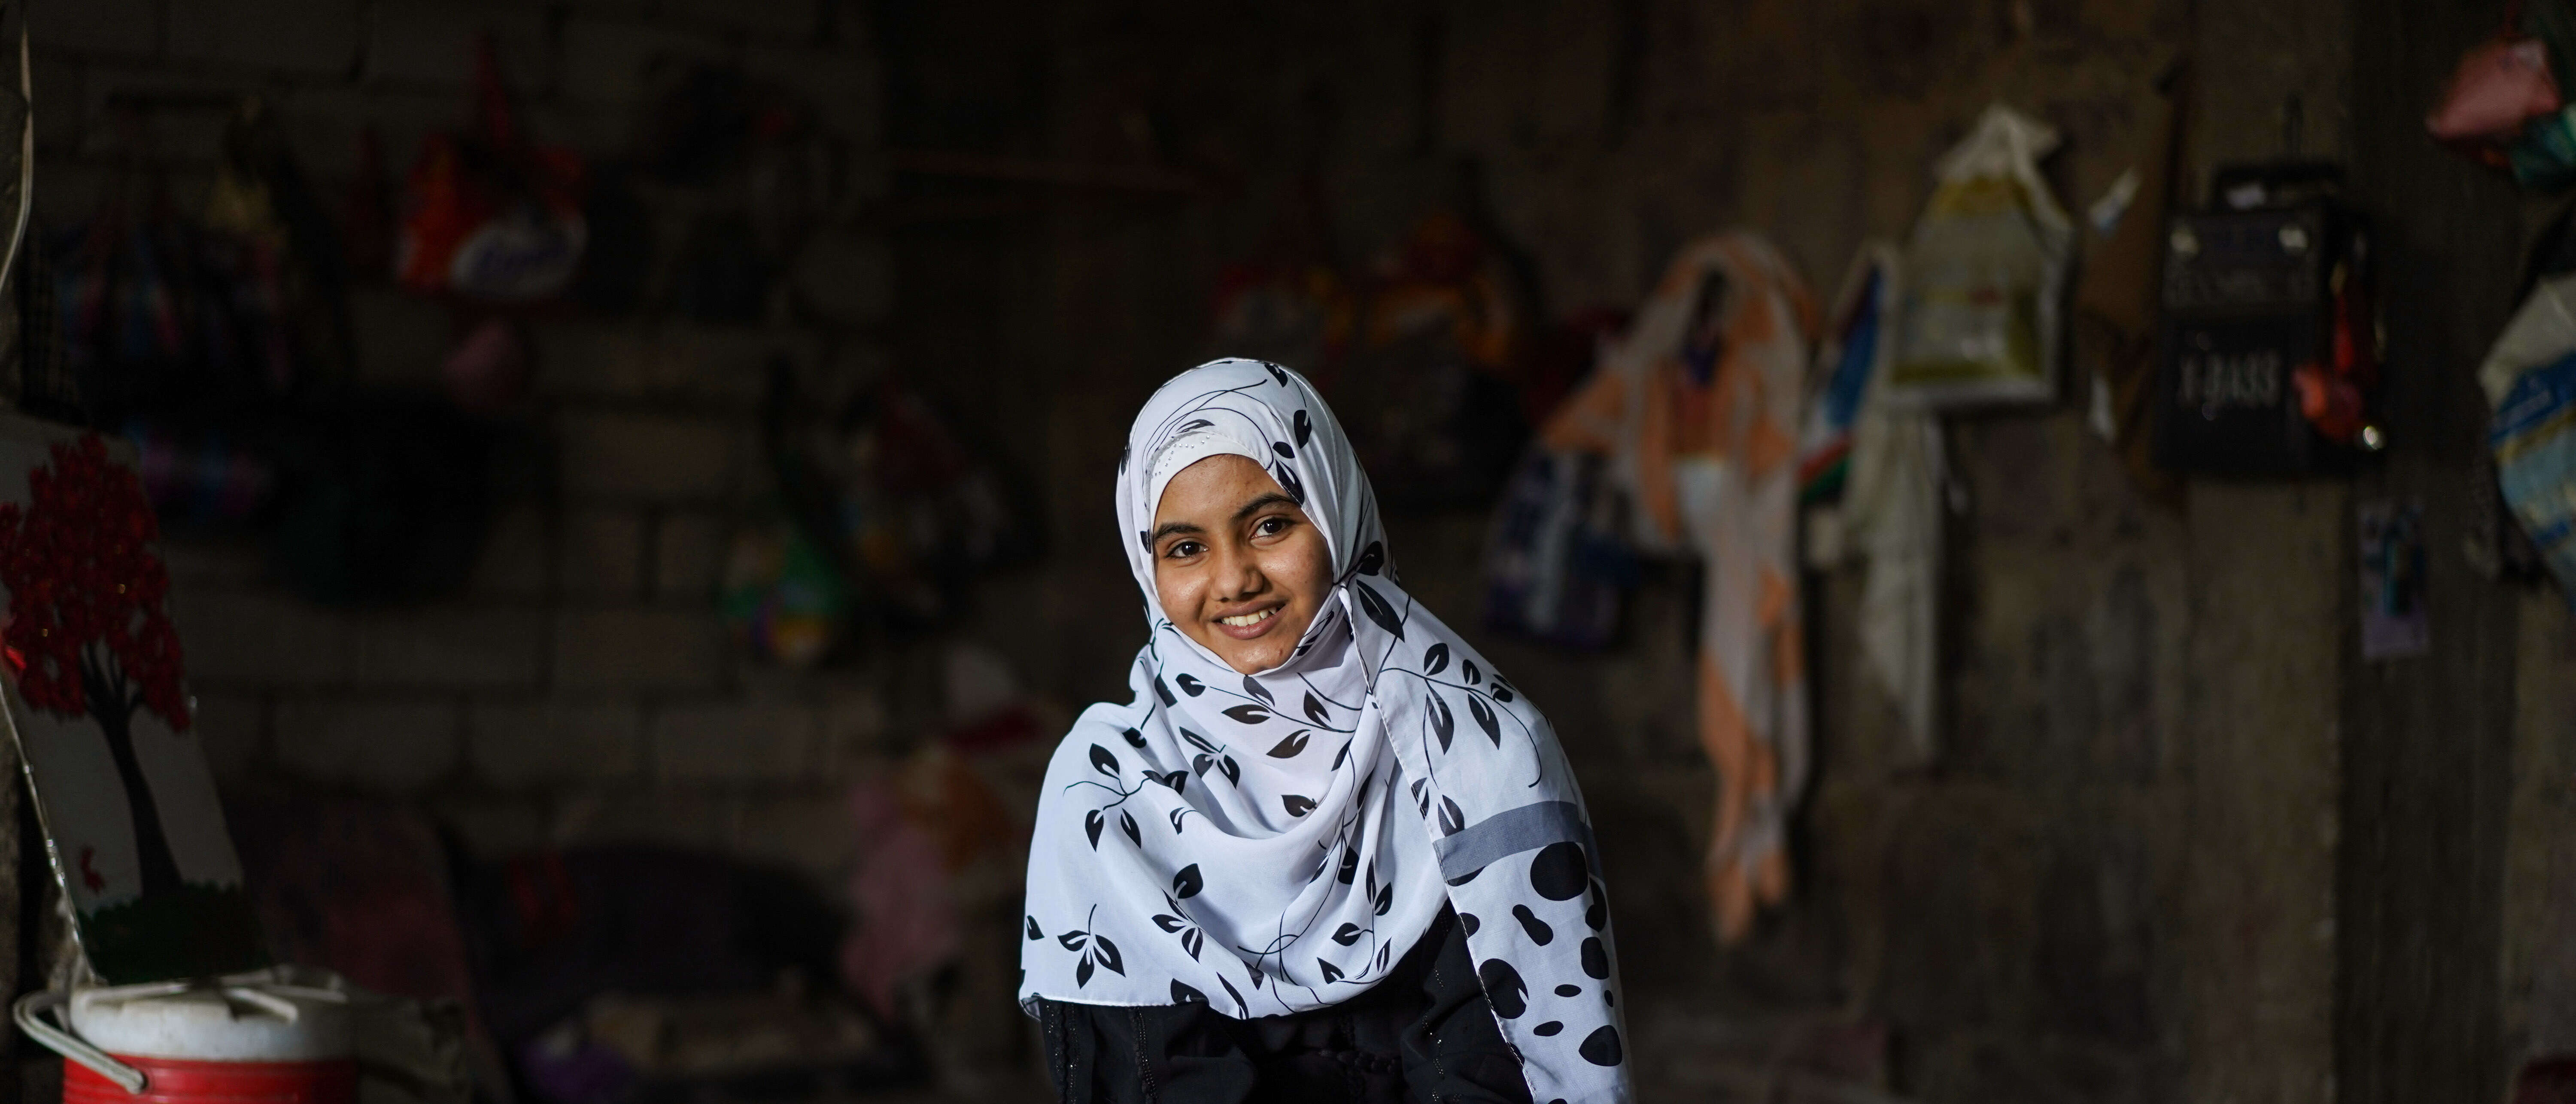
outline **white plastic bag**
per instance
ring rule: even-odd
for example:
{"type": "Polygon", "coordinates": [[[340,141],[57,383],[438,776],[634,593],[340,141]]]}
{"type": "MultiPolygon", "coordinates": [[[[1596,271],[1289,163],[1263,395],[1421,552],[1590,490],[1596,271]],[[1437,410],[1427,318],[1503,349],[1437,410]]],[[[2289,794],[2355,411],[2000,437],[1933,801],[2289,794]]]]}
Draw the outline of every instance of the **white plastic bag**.
{"type": "Polygon", "coordinates": [[[2047,403],[2056,395],[2065,291],[2075,246],[2074,226],[2037,172],[2037,162],[2058,144],[2054,129],[1999,104],[1989,107],[1970,135],[1936,164],[1936,188],[1909,241],[1905,260],[1908,284],[1896,361],[1889,376],[1889,401],[1914,407],[1947,408],[2013,402],[2047,403]]]}
{"type": "Polygon", "coordinates": [[[2576,601],[2576,275],[2542,281],[2513,317],[2478,372],[2493,412],[2489,435],[2502,495],[2572,603],[2576,601]]]}

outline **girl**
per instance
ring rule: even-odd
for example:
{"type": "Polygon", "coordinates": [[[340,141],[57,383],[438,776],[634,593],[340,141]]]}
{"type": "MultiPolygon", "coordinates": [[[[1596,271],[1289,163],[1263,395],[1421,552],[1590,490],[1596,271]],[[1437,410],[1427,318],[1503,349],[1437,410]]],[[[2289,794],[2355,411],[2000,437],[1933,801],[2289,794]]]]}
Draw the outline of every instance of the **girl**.
{"type": "Polygon", "coordinates": [[[1412,599],[1395,577],[1372,490],[1333,414],[1303,377],[1265,362],[1219,359],[1163,385],[1136,418],[1120,464],[1117,509],[1152,631],[1131,672],[1134,701],[1088,708],[1052,757],[1028,872],[1021,1003],[1042,1025],[1048,1071],[1064,1104],[1232,1104],[1239,1101],[1584,1102],[1630,1099],[1615,959],[1597,856],[1579,790],[1547,721],[1482,656],[1412,599]]]}

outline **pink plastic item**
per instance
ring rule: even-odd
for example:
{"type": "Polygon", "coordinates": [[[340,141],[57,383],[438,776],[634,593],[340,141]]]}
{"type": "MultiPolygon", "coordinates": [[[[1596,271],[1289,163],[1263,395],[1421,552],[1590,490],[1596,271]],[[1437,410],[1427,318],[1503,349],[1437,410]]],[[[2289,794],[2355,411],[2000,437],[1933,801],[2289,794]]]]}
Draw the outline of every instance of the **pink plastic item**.
{"type": "Polygon", "coordinates": [[[2545,48],[2538,39],[2499,36],[2467,52],[2440,102],[2426,120],[2432,136],[2444,142],[2511,141],[2529,119],[2558,111],[2562,105],[2559,87],[2550,71],[2545,48]]]}

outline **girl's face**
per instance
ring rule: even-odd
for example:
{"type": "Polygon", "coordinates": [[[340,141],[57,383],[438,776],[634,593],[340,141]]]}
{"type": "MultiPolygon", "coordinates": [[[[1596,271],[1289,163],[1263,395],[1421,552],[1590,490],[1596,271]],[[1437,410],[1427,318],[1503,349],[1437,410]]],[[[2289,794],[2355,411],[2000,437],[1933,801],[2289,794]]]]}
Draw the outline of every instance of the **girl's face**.
{"type": "Polygon", "coordinates": [[[1182,631],[1241,673],[1250,674],[1276,667],[1287,660],[1329,594],[1334,581],[1326,543],[1308,517],[1261,466],[1240,455],[1217,455],[1195,462],[1170,479],[1159,502],[1151,535],[1158,598],[1165,615],[1182,631]]]}

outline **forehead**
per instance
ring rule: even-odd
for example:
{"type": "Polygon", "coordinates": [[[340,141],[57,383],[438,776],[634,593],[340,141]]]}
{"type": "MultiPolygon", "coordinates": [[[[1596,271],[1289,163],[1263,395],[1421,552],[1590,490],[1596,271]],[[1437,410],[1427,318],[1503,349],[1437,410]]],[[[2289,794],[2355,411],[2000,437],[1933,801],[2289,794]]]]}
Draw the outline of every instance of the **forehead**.
{"type": "Polygon", "coordinates": [[[1262,496],[1282,493],[1282,488],[1262,466],[1245,457],[1233,454],[1219,454],[1200,459],[1175,474],[1165,486],[1154,516],[1157,524],[1179,520],[1204,524],[1211,520],[1224,520],[1243,505],[1262,496]]]}

